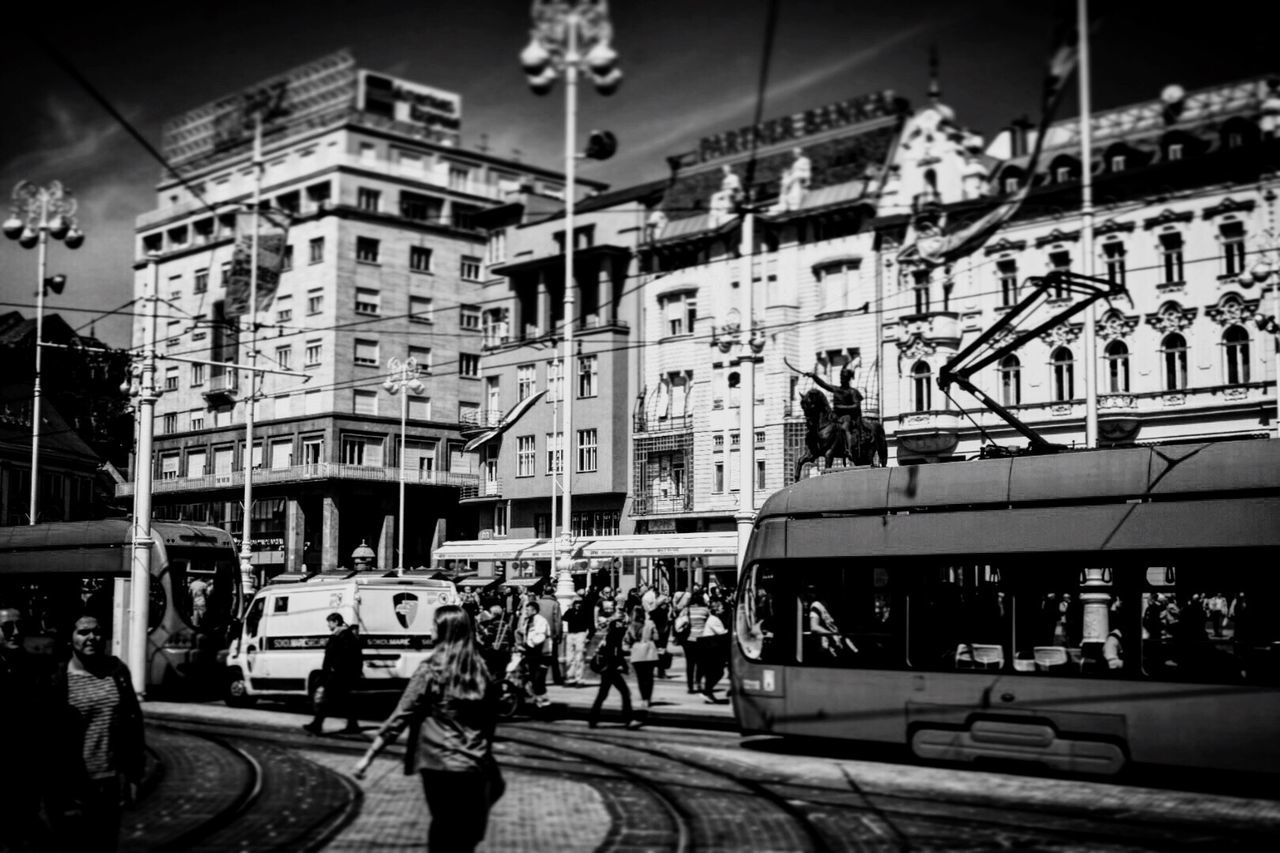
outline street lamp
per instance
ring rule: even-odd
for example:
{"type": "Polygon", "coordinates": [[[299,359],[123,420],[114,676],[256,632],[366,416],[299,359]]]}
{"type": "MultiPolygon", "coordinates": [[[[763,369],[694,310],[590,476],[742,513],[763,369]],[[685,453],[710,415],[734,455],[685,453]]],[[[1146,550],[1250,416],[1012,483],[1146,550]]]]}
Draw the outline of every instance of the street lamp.
{"type": "Polygon", "coordinates": [[[398,394],[401,399],[401,424],[399,462],[399,513],[397,525],[398,531],[398,555],[396,573],[401,574],[404,568],[405,502],[405,456],[407,420],[407,397],[410,392],[419,395],[425,394],[425,388],[419,379],[420,372],[416,358],[411,356],[402,362],[398,357],[391,357],[387,363],[389,374],[383,385],[384,389],[392,394],[398,394]]]}
{"type": "MultiPolygon", "coordinates": [[[[615,65],[618,55],[611,46],[612,32],[607,0],[533,0],[531,40],[521,53],[520,59],[532,90],[539,95],[548,93],[559,76],[564,75],[566,96],[565,142],[565,212],[564,355],[562,359],[562,381],[565,391],[562,437],[562,504],[561,523],[568,541],[572,529],[571,486],[573,463],[571,457],[573,393],[570,384],[575,374],[573,352],[576,295],[574,278],[577,105],[577,84],[579,71],[584,70],[590,75],[598,91],[604,95],[612,94],[621,82],[622,73],[615,65]]],[[[572,598],[574,589],[569,562],[560,561],[555,595],[565,607],[572,598]]],[[[555,534],[553,517],[552,539],[555,534]]]]}
{"type": "Polygon", "coordinates": [[[49,288],[61,293],[62,282],[56,277],[52,280],[46,278],[48,238],[60,240],[70,249],[77,249],[84,242],[84,233],[80,231],[75,218],[77,203],[73,195],[55,179],[46,188],[21,180],[13,189],[10,217],[2,224],[5,237],[16,240],[23,249],[38,247],[35,365],[33,387],[32,431],[29,525],[37,524],[39,446],[41,413],[41,373],[43,313],[44,295],[49,288]]]}

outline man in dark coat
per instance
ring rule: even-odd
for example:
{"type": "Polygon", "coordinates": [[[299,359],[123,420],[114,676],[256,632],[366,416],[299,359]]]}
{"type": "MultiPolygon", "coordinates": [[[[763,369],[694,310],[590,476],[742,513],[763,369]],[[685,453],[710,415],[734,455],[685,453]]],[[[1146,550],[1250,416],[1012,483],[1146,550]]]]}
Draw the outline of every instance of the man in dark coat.
{"type": "Polygon", "coordinates": [[[353,628],[346,625],[343,616],[337,612],[333,612],[326,618],[331,634],[326,643],[320,686],[322,691],[315,704],[315,716],[312,722],[303,726],[310,734],[322,735],[324,719],[336,709],[341,708],[347,713],[348,723],[342,733],[357,734],[362,731],[355,715],[351,694],[353,689],[362,677],[363,669],[361,643],[353,628]]]}
{"type": "Polygon", "coordinates": [[[555,685],[564,685],[564,677],[560,663],[560,655],[563,633],[562,610],[552,588],[548,585],[537,600],[540,615],[547,621],[550,631],[550,635],[543,649],[544,658],[550,669],[555,685]]]}
{"type": "MultiPolygon", "coordinates": [[[[0,806],[11,816],[0,830],[0,836],[7,836],[9,845],[16,851],[51,849],[52,840],[49,829],[41,818],[41,799],[49,780],[46,773],[48,761],[46,750],[50,738],[49,723],[53,710],[52,697],[52,656],[36,656],[26,649],[23,614],[18,609],[0,604],[0,744],[8,770],[0,775],[0,806]]],[[[8,849],[4,841],[0,839],[0,849],[8,849]]]]}

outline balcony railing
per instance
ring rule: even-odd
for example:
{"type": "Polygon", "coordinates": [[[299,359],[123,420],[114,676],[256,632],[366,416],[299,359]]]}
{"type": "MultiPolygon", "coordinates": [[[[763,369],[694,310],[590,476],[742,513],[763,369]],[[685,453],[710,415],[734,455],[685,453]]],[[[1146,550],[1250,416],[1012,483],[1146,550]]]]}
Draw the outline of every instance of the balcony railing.
{"type": "MultiPolygon", "coordinates": [[[[339,463],[317,463],[283,468],[255,468],[253,472],[253,485],[292,483],[331,479],[399,483],[400,471],[399,467],[378,467],[339,463]]],[[[154,494],[200,491],[244,487],[244,471],[234,471],[229,473],[153,480],[154,494]]],[[[478,475],[469,473],[405,470],[405,484],[445,486],[463,488],[478,484],[478,475]]],[[[116,497],[133,496],[135,488],[134,481],[116,485],[116,497]]]]}
{"type": "Polygon", "coordinates": [[[675,431],[687,431],[693,429],[693,418],[691,414],[666,417],[650,417],[642,413],[635,416],[634,428],[637,433],[645,433],[675,431]]]}
{"type": "Polygon", "coordinates": [[[632,515],[649,515],[671,513],[687,512],[693,510],[693,496],[691,491],[687,491],[682,494],[663,496],[647,495],[643,494],[637,495],[633,503],[632,515]]]}

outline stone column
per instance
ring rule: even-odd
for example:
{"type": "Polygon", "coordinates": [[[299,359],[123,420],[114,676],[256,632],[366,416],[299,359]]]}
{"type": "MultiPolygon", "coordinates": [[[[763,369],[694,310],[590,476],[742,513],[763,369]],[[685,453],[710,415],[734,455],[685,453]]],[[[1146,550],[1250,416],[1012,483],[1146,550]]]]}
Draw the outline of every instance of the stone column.
{"type": "Polygon", "coordinates": [[[540,335],[548,335],[552,329],[552,319],[550,294],[547,286],[545,273],[540,271],[538,275],[536,291],[537,309],[537,324],[540,335]]]}
{"type": "Polygon", "coordinates": [[[338,495],[334,494],[325,494],[322,499],[322,547],[321,570],[334,570],[341,564],[342,556],[339,552],[339,526],[340,516],[338,495]]]}
{"type": "Polygon", "coordinates": [[[304,570],[305,530],[305,513],[299,500],[292,498],[286,498],[286,525],[284,541],[285,561],[285,572],[300,572],[304,570]]]}
{"type": "Polygon", "coordinates": [[[394,513],[385,514],[376,549],[377,553],[377,562],[376,567],[381,570],[389,570],[395,568],[399,565],[395,555],[396,539],[396,517],[394,513]]]}
{"type": "Polygon", "coordinates": [[[612,301],[613,261],[611,256],[605,255],[600,258],[600,267],[597,280],[597,313],[600,325],[610,325],[616,313],[616,307],[612,301]]]}

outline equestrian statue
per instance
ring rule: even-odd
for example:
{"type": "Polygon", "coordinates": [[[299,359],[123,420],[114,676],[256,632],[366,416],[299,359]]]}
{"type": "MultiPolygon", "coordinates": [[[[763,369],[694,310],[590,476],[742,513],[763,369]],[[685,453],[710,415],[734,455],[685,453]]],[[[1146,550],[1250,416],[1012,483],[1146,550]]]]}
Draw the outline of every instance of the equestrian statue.
{"type": "Polygon", "coordinates": [[[846,366],[840,372],[840,386],[834,386],[820,378],[815,372],[797,371],[810,378],[821,388],[831,392],[832,404],[818,388],[809,389],[800,400],[807,424],[805,443],[807,451],[796,461],[795,476],[799,480],[804,465],[822,459],[828,469],[837,455],[854,465],[887,466],[887,440],[880,420],[862,417],[862,393],[852,386],[854,371],[846,366]]]}

